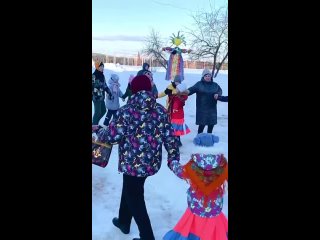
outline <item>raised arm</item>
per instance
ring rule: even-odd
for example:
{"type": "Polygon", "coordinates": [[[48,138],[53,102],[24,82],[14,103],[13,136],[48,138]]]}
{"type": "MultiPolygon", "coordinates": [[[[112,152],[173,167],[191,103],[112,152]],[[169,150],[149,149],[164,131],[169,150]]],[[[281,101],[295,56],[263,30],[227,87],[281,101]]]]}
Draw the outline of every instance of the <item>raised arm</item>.
{"type": "Polygon", "coordinates": [[[189,90],[186,90],[186,93],[189,95],[191,95],[199,91],[199,84],[201,83],[197,82],[195,85],[187,89],[189,90]]]}

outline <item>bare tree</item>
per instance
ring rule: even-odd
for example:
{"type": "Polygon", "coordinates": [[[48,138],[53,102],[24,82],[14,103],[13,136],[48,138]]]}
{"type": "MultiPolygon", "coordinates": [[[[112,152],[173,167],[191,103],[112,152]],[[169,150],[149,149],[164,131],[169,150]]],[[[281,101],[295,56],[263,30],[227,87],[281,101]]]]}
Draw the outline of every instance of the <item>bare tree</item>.
{"type": "Polygon", "coordinates": [[[193,60],[209,59],[213,60],[212,75],[215,78],[224,62],[227,60],[228,54],[228,9],[224,7],[217,10],[212,10],[212,8],[210,12],[199,12],[191,16],[194,20],[195,28],[193,29],[188,29],[188,34],[190,35],[191,43],[191,47],[192,51],[190,55],[193,60]]]}
{"type": "Polygon", "coordinates": [[[163,52],[162,49],[164,45],[163,40],[162,42],[160,34],[153,29],[152,28],[150,34],[146,39],[146,45],[142,52],[148,56],[153,58],[157,61],[166,69],[167,69],[167,61],[163,52]]]}

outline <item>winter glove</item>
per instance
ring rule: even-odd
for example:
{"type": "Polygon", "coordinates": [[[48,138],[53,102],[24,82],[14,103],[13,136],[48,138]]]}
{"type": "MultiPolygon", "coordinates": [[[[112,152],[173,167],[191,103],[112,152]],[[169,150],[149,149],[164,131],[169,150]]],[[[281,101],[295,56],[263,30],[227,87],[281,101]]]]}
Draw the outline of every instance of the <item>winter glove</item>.
{"type": "Polygon", "coordinates": [[[166,95],[171,96],[172,94],[172,90],[167,88],[166,88],[164,92],[166,95]]]}

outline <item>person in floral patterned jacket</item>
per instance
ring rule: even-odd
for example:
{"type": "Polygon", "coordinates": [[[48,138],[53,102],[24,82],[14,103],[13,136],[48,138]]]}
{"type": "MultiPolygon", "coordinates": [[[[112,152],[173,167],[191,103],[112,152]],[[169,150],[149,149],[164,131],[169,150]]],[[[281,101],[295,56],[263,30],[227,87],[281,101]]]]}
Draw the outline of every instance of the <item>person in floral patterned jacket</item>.
{"type": "Polygon", "coordinates": [[[135,76],[131,83],[131,89],[133,94],[126,105],[122,106],[117,112],[115,117],[106,129],[100,129],[98,133],[98,141],[110,144],[119,144],[119,161],[118,170],[123,173],[123,183],[119,214],[118,218],[112,220],[113,224],[121,230],[125,234],[129,234],[132,217],[136,220],[140,234],[140,238],[134,238],[134,240],[155,240],[154,236],[144,199],[144,185],[146,178],[157,173],[161,167],[162,157],[162,145],[164,144],[167,154],[167,164],[170,169],[178,169],[175,166],[179,164],[180,156],[177,138],[174,135],[173,129],[169,121],[165,108],[157,102],[151,91],[152,88],[150,80],[146,75],[135,76]]]}
{"type": "Polygon", "coordinates": [[[226,159],[222,153],[217,148],[196,146],[190,160],[186,165],[182,166],[178,164],[174,166],[174,171],[177,176],[187,181],[191,185],[187,192],[187,198],[188,208],[174,228],[165,234],[162,240],[194,240],[198,239],[205,240],[228,240],[228,221],[222,211],[223,203],[223,196],[228,176],[228,164],[226,159]]]}

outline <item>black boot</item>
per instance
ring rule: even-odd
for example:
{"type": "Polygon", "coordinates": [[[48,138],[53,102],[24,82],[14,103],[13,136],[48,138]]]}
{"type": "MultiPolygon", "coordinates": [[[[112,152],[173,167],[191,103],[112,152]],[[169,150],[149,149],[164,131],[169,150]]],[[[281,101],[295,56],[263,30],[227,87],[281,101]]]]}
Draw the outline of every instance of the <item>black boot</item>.
{"type": "Polygon", "coordinates": [[[119,219],[117,218],[113,218],[112,222],[116,227],[120,229],[122,233],[127,234],[129,234],[130,230],[130,226],[126,227],[128,226],[124,226],[119,223],[119,219]]]}
{"type": "Polygon", "coordinates": [[[182,147],[182,143],[179,135],[178,138],[178,146],[181,147],[182,147]]]}

